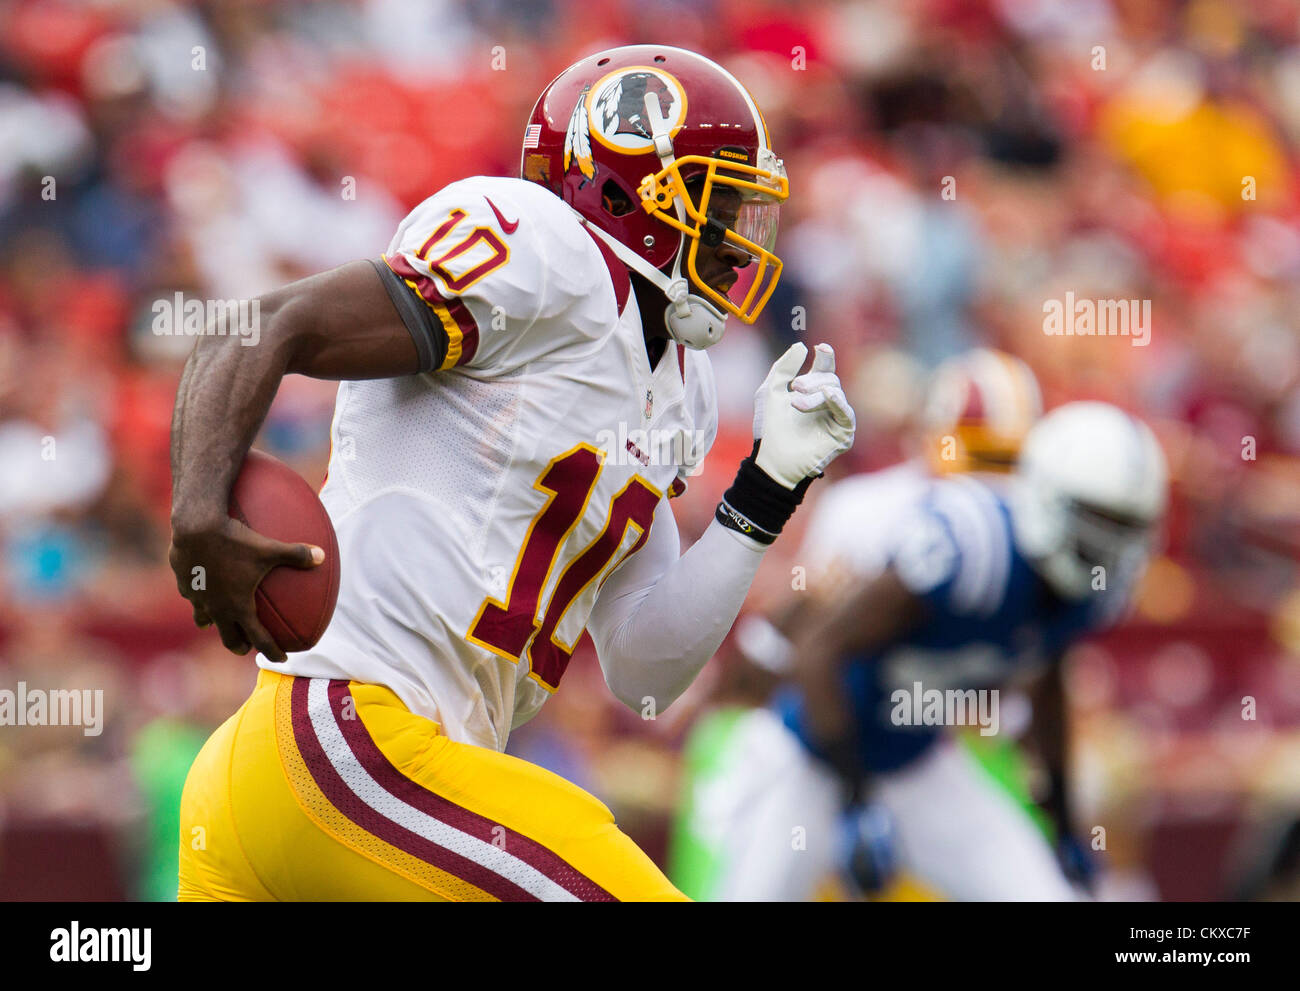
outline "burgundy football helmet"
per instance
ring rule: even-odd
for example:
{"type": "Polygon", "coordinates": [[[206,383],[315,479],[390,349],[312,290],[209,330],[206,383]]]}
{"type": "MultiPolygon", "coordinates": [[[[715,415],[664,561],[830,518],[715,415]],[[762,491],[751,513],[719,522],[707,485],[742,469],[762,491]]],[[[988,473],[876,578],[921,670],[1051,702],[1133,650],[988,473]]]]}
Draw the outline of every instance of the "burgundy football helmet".
{"type": "Polygon", "coordinates": [[[664,319],[674,340],[694,348],[705,348],[721,338],[729,312],[749,324],[756,319],[774,290],[782,266],[773,252],[779,206],[789,195],[783,163],[772,152],[765,122],[751,95],[729,72],[698,54],[672,47],[645,45],[622,47],[593,55],[567,68],[542,93],[526,126],[521,165],[521,176],[546,187],[570,204],[619,259],[663,291],[669,300],[664,319]],[[745,253],[758,268],[742,302],[736,303],[701,278],[695,266],[699,245],[716,246],[724,241],[745,253]]]}
{"type": "Polygon", "coordinates": [[[922,429],[925,451],[933,473],[940,474],[960,472],[1008,472],[1014,469],[1021,444],[1034,423],[1042,416],[1041,391],[1034,373],[1024,361],[1000,350],[977,348],[949,359],[939,366],[932,377],[922,415],[922,429]]]}

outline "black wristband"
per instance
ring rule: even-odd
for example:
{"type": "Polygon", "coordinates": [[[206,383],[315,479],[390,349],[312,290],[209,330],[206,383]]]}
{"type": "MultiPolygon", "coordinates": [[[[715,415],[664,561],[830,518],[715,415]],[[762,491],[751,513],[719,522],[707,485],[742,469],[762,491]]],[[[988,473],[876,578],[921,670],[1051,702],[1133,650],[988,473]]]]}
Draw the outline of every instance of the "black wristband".
{"type": "Polygon", "coordinates": [[[806,478],[792,490],[775,481],[756,465],[759,444],[756,440],[750,456],[742,461],[732,486],[725,493],[715,515],[722,524],[754,538],[761,543],[770,544],[780,532],[801,502],[813,478],[806,478]]]}
{"type": "Polygon", "coordinates": [[[753,539],[760,544],[769,545],[775,541],[777,534],[766,531],[759,527],[729,504],[724,496],[715,510],[715,519],[727,528],[732,529],[753,539]]]}

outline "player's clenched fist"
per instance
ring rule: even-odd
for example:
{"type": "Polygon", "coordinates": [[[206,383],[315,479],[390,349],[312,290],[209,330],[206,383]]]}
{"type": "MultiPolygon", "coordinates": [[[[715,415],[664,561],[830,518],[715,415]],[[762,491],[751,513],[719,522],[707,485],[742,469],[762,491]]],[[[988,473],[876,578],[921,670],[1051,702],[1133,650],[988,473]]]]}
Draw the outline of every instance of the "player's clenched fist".
{"type": "Polygon", "coordinates": [[[806,478],[820,475],[828,464],[852,445],[856,426],[856,418],[836,374],[833,348],[824,343],[816,346],[811,371],[798,375],[807,353],[806,345],[796,342],[775,362],[755,395],[754,439],[759,442],[756,463],[771,479],[792,490],[806,478]]]}

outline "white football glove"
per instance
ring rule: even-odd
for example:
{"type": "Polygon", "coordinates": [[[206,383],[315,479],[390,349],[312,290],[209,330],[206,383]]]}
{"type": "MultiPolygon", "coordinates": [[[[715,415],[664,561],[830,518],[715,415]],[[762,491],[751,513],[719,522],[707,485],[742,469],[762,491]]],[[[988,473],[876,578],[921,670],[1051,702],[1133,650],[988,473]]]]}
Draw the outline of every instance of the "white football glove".
{"type": "Polygon", "coordinates": [[[806,478],[821,474],[828,464],[852,445],[856,427],[856,418],[836,374],[833,348],[824,343],[816,346],[811,371],[798,375],[807,354],[805,344],[795,343],[775,362],[755,395],[754,438],[761,441],[755,463],[771,478],[787,488],[793,489],[806,478]]]}

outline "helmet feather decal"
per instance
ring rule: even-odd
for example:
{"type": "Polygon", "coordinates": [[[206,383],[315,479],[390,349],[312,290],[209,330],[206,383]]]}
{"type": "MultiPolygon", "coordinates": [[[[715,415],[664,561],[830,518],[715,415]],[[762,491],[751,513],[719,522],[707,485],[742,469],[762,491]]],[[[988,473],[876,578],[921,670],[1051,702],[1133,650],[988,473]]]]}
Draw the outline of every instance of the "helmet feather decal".
{"type": "Polygon", "coordinates": [[[580,171],[586,180],[594,179],[595,171],[591,153],[589,120],[587,106],[588,86],[584,88],[578,99],[571,115],[565,137],[564,150],[564,170],[566,174],[576,158],[580,171]]]}

